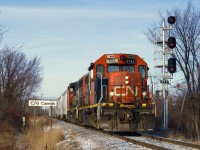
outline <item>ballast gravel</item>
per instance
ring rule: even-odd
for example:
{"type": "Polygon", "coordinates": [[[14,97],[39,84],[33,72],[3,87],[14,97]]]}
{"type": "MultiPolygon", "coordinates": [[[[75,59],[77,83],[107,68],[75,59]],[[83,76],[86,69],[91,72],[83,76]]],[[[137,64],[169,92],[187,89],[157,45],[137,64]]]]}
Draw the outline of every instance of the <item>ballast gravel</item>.
{"type": "MultiPolygon", "coordinates": [[[[61,128],[63,129],[63,133],[65,137],[65,140],[57,144],[57,150],[107,150],[149,150],[149,148],[144,147],[127,142],[112,136],[99,132],[93,130],[87,129],[83,127],[69,123],[61,121],[57,121],[57,122],[54,126],[54,128],[61,128]]],[[[145,137],[131,136],[127,136],[127,138],[130,138],[144,142],[157,145],[157,146],[161,146],[161,147],[173,150],[195,150],[197,149],[193,148],[172,144],[167,142],[160,141],[153,139],[145,137]]]]}
{"type": "Polygon", "coordinates": [[[117,138],[98,132],[75,125],[68,123],[60,121],[58,121],[58,122],[55,126],[54,124],[54,128],[62,128],[65,138],[65,140],[57,144],[57,149],[60,150],[68,150],[72,149],[81,150],[134,150],[147,150],[150,148],[147,148],[137,145],[132,144],[117,138]]]}
{"type": "Polygon", "coordinates": [[[167,149],[172,150],[197,150],[197,149],[189,147],[178,145],[171,143],[157,140],[150,138],[145,137],[141,137],[127,136],[127,138],[129,138],[141,141],[147,143],[153,144],[167,149]]]}

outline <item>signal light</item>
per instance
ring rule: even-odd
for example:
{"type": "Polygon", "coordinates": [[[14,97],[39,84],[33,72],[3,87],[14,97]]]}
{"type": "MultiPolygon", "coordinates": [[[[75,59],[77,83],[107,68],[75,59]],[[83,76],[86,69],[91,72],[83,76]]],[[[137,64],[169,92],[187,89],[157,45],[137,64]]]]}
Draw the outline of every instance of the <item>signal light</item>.
{"type": "Polygon", "coordinates": [[[176,38],[174,37],[169,37],[168,39],[168,43],[167,44],[169,48],[175,48],[176,46],[176,38]]]}
{"type": "Polygon", "coordinates": [[[176,71],[176,58],[169,58],[168,61],[168,71],[171,73],[175,73],[176,71]]]}
{"type": "Polygon", "coordinates": [[[169,16],[168,19],[168,23],[170,24],[174,24],[175,22],[175,17],[173,16],[169,16]]]}

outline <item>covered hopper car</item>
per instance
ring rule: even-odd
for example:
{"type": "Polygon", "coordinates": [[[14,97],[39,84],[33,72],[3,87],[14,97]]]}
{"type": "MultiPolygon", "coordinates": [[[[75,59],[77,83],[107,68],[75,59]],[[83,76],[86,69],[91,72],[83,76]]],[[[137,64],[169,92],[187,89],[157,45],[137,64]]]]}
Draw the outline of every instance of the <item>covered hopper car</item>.
{"type": "Polygon", "coordinates": [[[58,96],[57,103],[56,107],[51,108],[53,109],[53,113],[54,117],[55,117],[59,119],[66,120],[67,114],[67,91],[64,91],[62,95],[59,97],[58,96]]]}

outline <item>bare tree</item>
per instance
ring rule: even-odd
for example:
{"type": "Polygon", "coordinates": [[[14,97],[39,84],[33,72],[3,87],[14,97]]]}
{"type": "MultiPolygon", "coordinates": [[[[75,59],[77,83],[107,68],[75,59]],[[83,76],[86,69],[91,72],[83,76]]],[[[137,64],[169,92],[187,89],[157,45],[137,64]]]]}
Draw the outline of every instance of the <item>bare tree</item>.
{"type": "Polygon", "coordinates": [[[24,53],[18,51],[13,49],[14,48],[5,47],[0,53],[0,109],[0,119],[7,120],[9,120],[15,124],[19,124],[13,120],[16,117],[21,119],[23,113],[25,113],[26,100],[35,92],[36,92],[41,83],[42,79],[41,74],[40,60],[36,57],[30,60],[27,59],[24,53]]]}
{"type": "MultiPolygon", "coordinates": [[[[2,42],[4,33],[5,33],[9,30],[7,30],[4,23],[1,23],[0,26],[0,44],[2,42]]],[[[0,13],[1,13],[1,12],[0,11],[0,13]]]]}
{"type": "MultiPolygon", "coordinates": [[[[187,128],[188,133],[193,133],[192,138],[198,139],[199,141],[200,137],[200,91],[200,36],[200,11],[196,9],[195,8],[191,2],[192,1],[188,1],[187,7],[183,10],[179,8],[175,8],[171,10],[167,10],[165,15],[161,15],[161,20],[164,20],[165,16],[169,17],[168,16],[172,15],[176,17],[176,22],[173,29],[171,33],[176,39],[177,43],[177,47],[174,50],[174,56],[177,60],[179,68],[183,75],[187,84],[188,88],[188,94],[189,102],[186,104],[189,105],[188,114],[186,115],[189,115],[188,120],[189,123],[187,127],[185,125],[185,128],[187,128]]],[[[154,37],[153,32],[154,34],[154,27],[150,29],[148,29],[147,33],[145,33],[150,42],[153,42],[154,37]]]]}

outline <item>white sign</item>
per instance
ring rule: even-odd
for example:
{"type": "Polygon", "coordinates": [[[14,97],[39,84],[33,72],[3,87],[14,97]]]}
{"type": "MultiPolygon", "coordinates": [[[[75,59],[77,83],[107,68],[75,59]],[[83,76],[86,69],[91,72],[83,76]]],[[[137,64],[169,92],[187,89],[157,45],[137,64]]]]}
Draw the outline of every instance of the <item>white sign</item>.
{"type": "Polygon", "coordinates": [[[40,100],[29,100],[29,106],[44,106],[42,107],[47,106],[47,107],[50,106],[56,106],[57,105],[57,101],[46,101],[42,100],[44,101],[40,100]]]}

